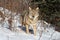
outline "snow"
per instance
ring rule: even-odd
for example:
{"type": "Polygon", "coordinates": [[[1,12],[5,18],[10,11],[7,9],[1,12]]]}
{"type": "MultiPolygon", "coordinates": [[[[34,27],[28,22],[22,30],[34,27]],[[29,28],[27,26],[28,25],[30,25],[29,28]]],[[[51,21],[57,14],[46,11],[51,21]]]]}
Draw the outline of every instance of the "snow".
{"type": "MultiPolygon", "coordinates": [[[[17,30],[16,31],[12,31],[8,29],[9,25],[8,21],[7,20],[9,19],[4,19],[6,20],[2,23],[0,23],[0,40],[60,40],[60,32],[55,31],[53,26],[50,24],[44,21],[39,20],[37,23],[37,27],[38,25],[37,30],[36,36],[35,36],[32,34],[26,34],[26,32],[25,32],[20,28],[16,26],[18,26],[22,25],[18,22],[21,21],[19,19],[19,15],[15,15],[14,17],[15,17],[12,24],[13,24],[13,27],[16,27],[17,30]],[[45,24],[42,24],[43,21],[45,24]],[[44,30],[45,27],[46,30],[44,30]],[[17,19],[17,20],[16,21],[16,19],[17,19]],[[45,26],[42,26],[43,25],[45,26]]],[[[5,9],[5,13],[9,13],[10,15],[11,12],[12,11],[10,11],[7,9],[5,9]]],[[[4,7],[0,7],[0,11],[3,13],[4,13],[3,8],[4,7]]],[[[16,13],[14,12],[12,12],[12,13],[16,13]]]]}
{"type": "Polygon", "coordinates": [[[28,35],[25,33],[19,32],[21,33],[12,32],[8,29],[4,28],[0,28],[0,40],[25,40],[23,39],[28,40],[32,40],[33,39],[34,40],[33,35],[32,37],[28,35]]]}
{"type": "MultiPolygon", "coordinates": [[[[0,27],[0,40],[38,40],[39,39],[39,36],[34,36],[33,34],[27,34],[25,32],[21,31],[20,32],[13,32],[6,28],[0,27]]],[[[60,33],[56,31],[53,31],[53,30],[48,32],[43,32],[41,37],[40,37],[40,40],[60,40],[60,33]],[[53,32],[52,31],[53,31],[53,32]],[[49,33],[50,32],[50,33],[49,33]]]]}

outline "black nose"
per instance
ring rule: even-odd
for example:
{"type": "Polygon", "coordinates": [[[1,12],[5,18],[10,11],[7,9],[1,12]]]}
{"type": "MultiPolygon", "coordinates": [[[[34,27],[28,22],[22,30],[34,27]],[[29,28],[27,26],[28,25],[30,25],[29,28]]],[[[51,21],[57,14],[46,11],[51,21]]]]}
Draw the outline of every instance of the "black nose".
{"type": "Polygon", "coordinates": [[[32,17],[34,17],[33,15],[32,17]]]}

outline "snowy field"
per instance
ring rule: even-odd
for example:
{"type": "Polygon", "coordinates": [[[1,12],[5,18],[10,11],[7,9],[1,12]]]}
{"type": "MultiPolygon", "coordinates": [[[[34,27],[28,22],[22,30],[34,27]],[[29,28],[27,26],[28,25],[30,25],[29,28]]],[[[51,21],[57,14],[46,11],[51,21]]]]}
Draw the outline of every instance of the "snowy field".
{"type": "Polygon", "coordinates": [[[41,37],[38,35],[34,36],[33,34],[27,34],[24,32],[20,30],[20,32],[13,32],[6,28],[0,27],[0,40],[60,40],[60,33],[56,31],[55,31],[52,29],[48,29],[47,28],[48,32],[43,32],[41,37]]]}
{"type": "MultiPolygon", "coordinates": [[[[26,32],[25,32],[20,28],[19,27],[17,31],[12,31],[8,29],[9,25],[7,21],[9,19],[5,18],[7,19],[2,23],[0,23],[0,40],[60,40],[60,32],[55,31],[53,26],[47,23],[44,25],[44,27],[41,27],[42,25],[41,26],[42,22],[40,20],[37,24],[38,28],[37,26],[37,32],[35,37],[33,34],[26,34],[26,32]],[[44,30],[44,28],[45,26],[46,30],[44,30]],[[2,28],[2,26],[3,26],[3,27],[2,28]],[[42,31],[42,32],[41,33],[41,31],[42,31]]],[[[13,24],[19,26],[20,25],[18,21],[20,20],[16,20],[16,22],[13,22],[13,24]]],[[[9,13],[10,14],[12,12],[10,11],[6,9],[5,8],[5,13],[9,13]]],[[[2,6],[1,8],[0,6],[0,10],[3,14],[4,12],[2,6]]],[[[15,18],[17,17],[16,15],[15,18]]]]}

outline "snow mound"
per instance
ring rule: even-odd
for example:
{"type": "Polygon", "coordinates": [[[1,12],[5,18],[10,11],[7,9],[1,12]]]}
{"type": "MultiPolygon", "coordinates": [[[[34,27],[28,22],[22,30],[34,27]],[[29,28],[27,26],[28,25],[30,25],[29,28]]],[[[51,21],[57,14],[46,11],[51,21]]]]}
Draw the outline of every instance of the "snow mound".
{"type": "Polygon", "coordinates": [[[0,40],[60,40],[60,32],[58,32],[51,28],[47,28],[45,29],[49,31],[43,31],[41,35],[41,36],[40,38],[40,34],[41,33],[37,32],[39,35],[34,36],[33,34],[27,34],[21,30],[19,31],[21,32],[13,32],[6,28],[0,27],[0,40]]]}

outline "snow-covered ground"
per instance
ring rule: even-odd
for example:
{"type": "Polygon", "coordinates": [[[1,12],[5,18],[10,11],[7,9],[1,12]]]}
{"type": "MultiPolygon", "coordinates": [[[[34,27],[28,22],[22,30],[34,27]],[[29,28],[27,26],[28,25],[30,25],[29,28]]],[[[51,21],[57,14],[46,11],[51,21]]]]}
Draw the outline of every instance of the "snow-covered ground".
{"type": "Polygon", "coordinates": [[[21,30],[18,32],[13,32],[6,28],[0,27],[0,40],[60,40],[60,33],[56,31],[55,31],[52,29],[51,28],[47,29],[49,31],[47,32],[43,32],[41,38],[40,35],[33,36],[35,35],[31,34],[27,34],[23,31],[21,30]]]}
{"type": "MultiPolygon", "coordinates": [[[[0,40],[60,40],[60,32],[55,31],[53,26],[52,25],[47,23],[47,22],[39,20],[37,24],[38,28],[37,26],[37,32],[35,37],[33,34],[26,34],[26,32],[25,32],[20,28],[19,27],[17,31],[12,31],[8,29],[9,25],[7,21],[5,21],[1,24],[0,22],[0,40]],[[46,24],[41,23],[44,22],[46,24]],[[4,27],[2,27],[3,24],[4,27]],[[46,30],[44,30],[45,27],[46,30]],[[43,25],[45,26],[42,26],[43,25]]],[[[17,22],[18,23],[14,22],[13,21],[14,27],[15,25],[19,26],[19,22],[18,21],[20,20],[16,20],[17,22]],[[16,24],[14,24],[14,23],[15,23],[16,24]]],[[[6,12],[10,14],[12,12],[6,9],[5,10],[5,14],[6,12]]],[[[3,9],[4,8],[0,7],[0,11],[3,13],[4,13],[3,9]]],[[[17,17],[16,15],[15,17],[17,17]]]]}

